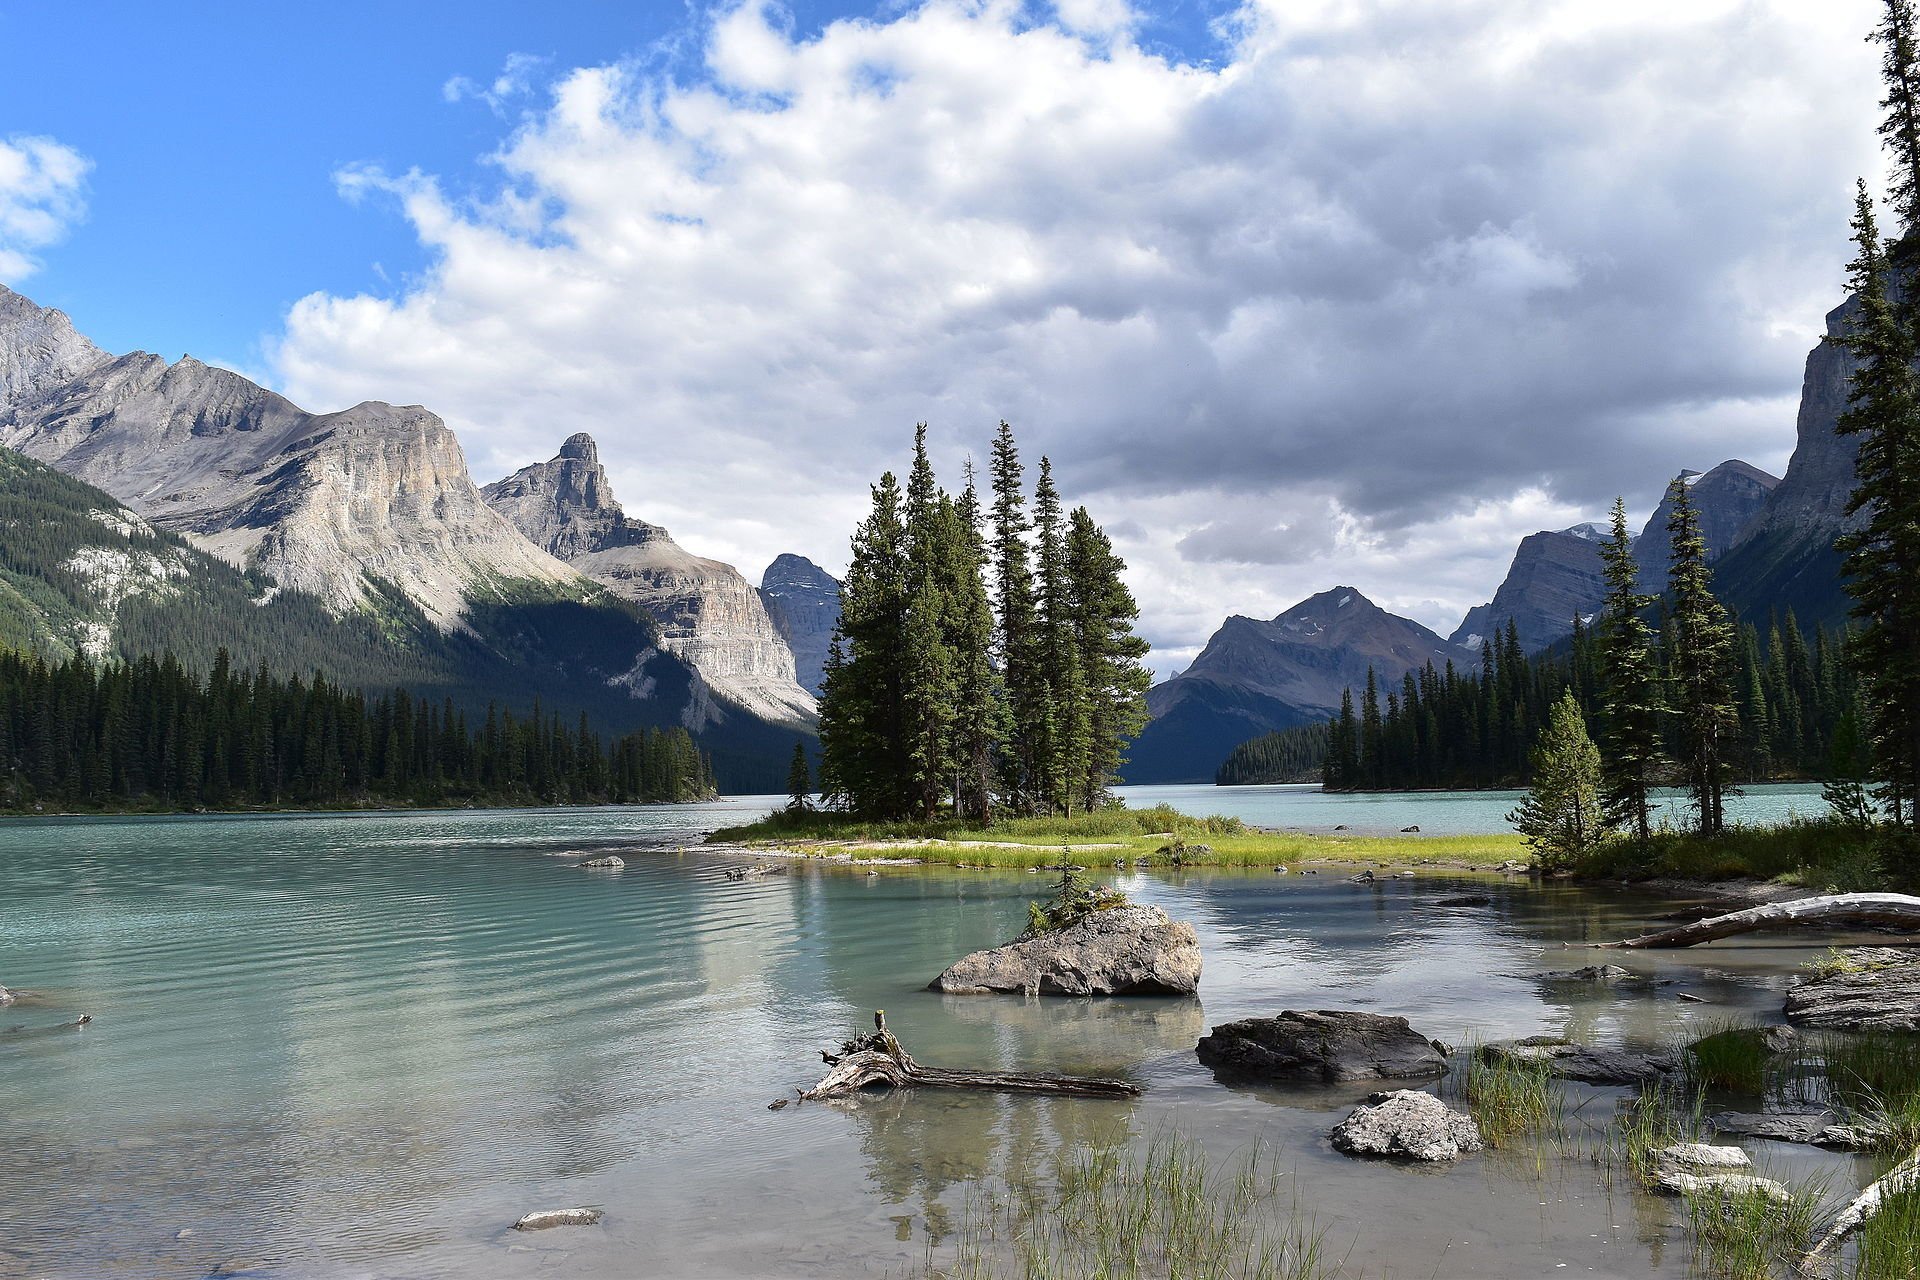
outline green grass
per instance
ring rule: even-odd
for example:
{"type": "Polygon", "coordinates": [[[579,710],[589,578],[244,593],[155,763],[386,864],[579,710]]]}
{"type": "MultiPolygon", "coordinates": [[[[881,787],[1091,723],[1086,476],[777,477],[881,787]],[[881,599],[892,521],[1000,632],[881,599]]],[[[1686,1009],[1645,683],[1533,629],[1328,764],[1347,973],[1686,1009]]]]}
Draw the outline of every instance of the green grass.
{"type": "Polygon", "coordinates": [[[1689,1081],[1696,1086],[1759,1096],[1766,1092],[1776,1065],[1776,1055],[1766,1048],[1762,1040],[1764,1029],[1742,1019],[1726,1019],[1710,1025],[1708,1033],[1686,1046],[1682,1056],[1689,1081]]]}
{"type": "Polygon", "coordinates": [[[848,852],[847,845],[880,844],[884,854],[973,867],[1031,867],[1059,865],[1064,846],[1076,861],[1093,867],[1118,862],[1192,866],[1271,866],[1305,863],[1348,863],[1377,866],[1432,865],[1493,868],[1510,859],[1524,859],[1527,854],[1517,835],[1449,836],[1398,835],[1379,836],[1311,835],[1252,831],[1236,817],[1193,817],[1163,805],[1148,809],[1113,808],[1070,818],[1013,819],[982,827],[950,818],[929,823],[864,821],[833,813],[775,814],[759,823],[717,831],[708,839],[714,843],[757,845],[827,857],[848,852]]]}
{"type": "Polygon", "coordinates": [[[1282,1190],[1291,1186],[1259,1145],[1233,1164],[1211,1164],[1197,1142],[1175,1136],[1161,1136],[1142,1154],[1112,1148],[1063,1151],[1042,1176],[996,1180],[971,1191],[957,1232],[946,1246],[930,1243],[925,1263],[915,1274],[930,1280],[1146,1280],[1150,1277],[1207,1277],[1217,1280],[1321,1280],[1336,1274],[1337,1262],[1326,1257],[1322,1234],[1282,1190]]]}
{"type": "Polygon", "coordinates": [[[1781,880],[1824,892],[1864,891],[1889,887],[1888,859],[1883,835],[1835,819],[1794,817],[1780,824],[1763,826],[1735,825],[1714,840],[1670,828],[1657,831],[1645,849],[1622,837],[1608,840],[1576,870],[1585,877],[1616,879],[1672,878],[1703,881],[1750,879],[1781,880]]]}
{"type": "Polygon", "coordinates": [[[1792,1192],[1784,1204],[1762,1193],[1693,1192],[1684,1196],[1696,1258],[1709,1273],[1730,1280],[1769,1280],[1778,1275],[1792,1274],[1792,1268],[1811,1242],[1823,1198],[1819,1187],[1805,1186],[1792,1192]]]}
{"type": "Polygon", "coordinates": [[[1565,1102],[1545,1062],[1502,1057],[1488,1058],[1476,1048],[1468,1052],[1463,1095],[1486,1143],[1495,1148],[1505,1146],[1522,1136],[1563,1133],[1565,1102]]]}
{"type": "Polygon", "coordinates": [[[1850,1275],[1856,1280],[1909,1280],[1920,1275],[1920,1191],[1910,1190],[1896,1193],[1886,1199],[1879,1211],[1868,1219],[1857,1234],[1855,1262],[1850,1275]]]}

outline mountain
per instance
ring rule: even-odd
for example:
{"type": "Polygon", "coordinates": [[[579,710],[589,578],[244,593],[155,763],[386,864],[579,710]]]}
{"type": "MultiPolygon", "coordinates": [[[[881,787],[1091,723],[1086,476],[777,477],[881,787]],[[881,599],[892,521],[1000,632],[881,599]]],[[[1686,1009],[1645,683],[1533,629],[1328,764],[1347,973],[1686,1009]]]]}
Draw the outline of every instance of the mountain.
{"type": "Polygon", "coordinates": [[[0,284],[0,415],[18,402],[65,383],[111,358],[76,331],[68,317],[58,310],[43,308],[0,284]]]}
{"type": "Polygon", "coordinates": [[[825,663],[841,610],[840,583],[808,559],[794,554],[781,554],[765,569],[759,593],[771,618],[793,654],[798,682],[818,697],[822,691],[825,663]]]}
{"type": "Polygon", "coordinates": [[[1840,555],[1832,549],[1835,537],[1857,525],[1844,511],[1855,482],[1856,442],[1835,432],[1857,364],[1850,350],[1834,340],[1844,334],[1858,311],[1857,300],[1850,298],[1826,316],[1826,336],[1808,355],[1796,423],[1796,446],[1786,472],[1732,548],[1716,563],[1715,590],[1744,620],[1764,626],[1769,612],[1793,609],[1803,627],[1845,625],[1850,602],[1842,583],[1840,555]]]}
{"type": "MultiPolygon", "coordinates": [[[[796,681],[794,656],[758,593],[732,566],[686,553],[662,528],[626,515],[614,496],[590,434],[570,436],[554,458],[522,469],[482,490],[485,502],[531,542],[618,595],[641,606],[659,622],[660,645],[689,663],[716,696],[767,722],[810,732],[818,719],[815,698],[796,681]]],[[[708,714],[724,719],[724,709],[715,705],[708,714]]]]}
{"type": "MultiPolygon", "coordinates": [[[[1698,515],[1710,564],[1716,561],[1734,545],[1764,507],[1771,492],[1781,483],[1779,478],[1740,460],[1728,460],[1702,474],[1685,469],[1680,476],[1688,485],[1690,499],[1698,515]]],[[[1673,508],[1665,494],[1634,545],[1634,554],[1639,569],[1640,589],[1648,593],[1664,592],[1671,559],[1671,542],[1667,526],[1673,508]]]]}
{"type": "Polygon", "coordinates": [[[1606,593],[1600,549],[1603,533],[1591,523],[1560,531],[1540,531],[1522,539],[1506,576],[1489,603],[1473,607],[1448,642],[1474,652],[1504,629],[1509,619],[1514,622],[1524,651],[1538,652],[1571,633],[1574,615],[1586,619],[1597,611],[1606,593]]]}
{"type": "Polygon", "coordinates": [[[1149,690],[1148,707],[1153,719],[1132,746],[1125,772],[1127,782],[1210,782],[1235,745],[1274,730],[1325,719],[1338,711],[1344,689],[1363,687],[1371,667],[1387,691],[1426,663],[1477,664],[1473,654],[1414,622],[1384,611],[1352,587],[1337,587],[1304,600],[1269,621],[1230,616],[1187,670],[1149,690]]]}

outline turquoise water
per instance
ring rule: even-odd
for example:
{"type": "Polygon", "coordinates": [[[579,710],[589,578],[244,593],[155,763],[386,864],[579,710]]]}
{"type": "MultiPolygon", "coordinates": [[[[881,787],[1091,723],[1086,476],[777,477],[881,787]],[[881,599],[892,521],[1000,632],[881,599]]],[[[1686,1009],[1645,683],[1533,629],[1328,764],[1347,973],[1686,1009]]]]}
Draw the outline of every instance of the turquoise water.
{"type": "Polygon", "coordinates": [[[1186,1131],[1223,1157],[1258,1138],[1278,1147],[1301,1196],[1355,1277],[1684,1276],[1672,1206],[1601,1186],[1590,1164],[1478,1158],[1439,1174],[1349,1161],[1326,1148],[1324,1133],[1361,1090],[1221,1088],[1195,1063],[1191,1046],[1210,1024],[1284,1008],[1359,1008],[1401,1014],[1446,1041],[1557,1031],[1608,1041],[1661,1039],[1733,1011],[1777,1012],[1786,972],[1827,943],[1740,942],[1626,961],[1677,982],[1652,999],[1585,994],[1540,984],[1536,975],[1600,959],[1579,944],[1637,930],[1668,903],[1482,879],[1493,908],[1439,907],[1463,882],[1439,877],[1359,887],[1337,876],[1127,875],[1124,888],[1196,924],[1207,963],[1199,1001],[1050,1002],[927,994],[923,984],[956,956],[1014,933],[1040,876],[813,867],[732,884],[728,857],[676,852],[707,829],[763,810],[752,800],[665,809],[13,822],[0,827],[0,982],[33,994],[0,1014],[0,1277],[200,1277],[241,1262],[284,1277],[902,1276],[960,1215],[972,1179],[1038,1163],[1052,1150],[1186,1131]],[[876,1007],[925,1062],[1123,1074],[1147,1089],[1137,1103],[935,1094],[767,1110],[820,1072],[818,1053],[866,1024],[876,1007]],[[603,1205],[603,1227],[522,1235],[505,1228],[529,1209],[603,1205]],[[578,855],[614,850],[629,860],[617,873],[574,869],[578,855]]]}

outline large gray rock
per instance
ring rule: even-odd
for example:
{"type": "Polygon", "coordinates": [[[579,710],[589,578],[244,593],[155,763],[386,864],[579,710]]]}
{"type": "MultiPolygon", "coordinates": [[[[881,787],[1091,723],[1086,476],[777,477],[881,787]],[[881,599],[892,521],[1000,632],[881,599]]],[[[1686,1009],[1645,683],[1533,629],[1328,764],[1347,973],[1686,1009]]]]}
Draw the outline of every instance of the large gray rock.
{"type": "Polygon", "coordinates": [[[1811,1145],[1836,1150],[1869,1150],[1878,1145],[1881,1135],[1870,1125],[1835,1124],[1829,1113],[1820,1110],[1777,1113],[1749,1113],[1727,1112],[1714,1115],[1708,1123],[1715,1132],[1728,1136],[1811,1145]]]}
{"type": "Polygon", "coordinates": [[[1432,1094],[1412,1089],[1371,1094],[1366,1102],[1333,1129],[1330,1138],[1335,1149],[1352,1155],[1406,1159],[1425,1162],[1443,1162],[1482,1148],[1483,1140],[1473,1118],[1453,1110],[1432,1094]]]}
{"type": "Polygon", "coordinates": [[[1446,1047],[1415,1032],[1405,1019],[1355,1011],[1288,1011],[1272,1017],[1246,1019],[1213,1028],[1195,1047],[1200,1061],[1222,1079],[1273,1081],[1427,1078],[1445,1074],[1447,1067],[1446,1047]]]}
{"type": "Polygon", "coordinates": [[[818,717],[815,696],[796,681],[794,654],[774,624],[759,592],[731,565],[687,553],[661,527],[627,515],[616,500],[591,436],[580,432],[565,441],[556,457],[524,468],[482,489],[486,504],[539,547],[626,599],[636,602],[658,622],[661,646],[687,662],[717,695],[772,723],[810,729],[818,717]]]}
{"type": "Polygon", "coordinates": [[[1788,1189],[1778,1182],[1753,1175],[1751,1160],[1741,1148],[1697,1143],[1679,1143],[1654,1152],[1653,1184],[1655,1189],[1676,1195],[1761,1196],[1783,1204],[1791,1198],[1788,1189]]]}
{"type": "Polygon", "coordinates": [[[1131,906],[1096,912],[1080,923],[1062,930],[968,955],[935,978],[928,989],[951,994],[1017,993],[1048,995],[1188,995],[1196,992],[1201,972],[1201,954],[1192,925],[1172,920],[1157,906],[1131,906]]]}
{"type": "Polygon", "coordinates": [[[1796,985],[1788,992],[1784,1014],[1792,1022],[1806,1026],[1850,1030],[1920,1031],[1920,964],[1908,960],[1865,970],[1840,973],[1796,985]]]}
{"type": "Polygon", "coordinates": [[[589,1226],[598,1224],[604,1215],[601,1209],[590,1207],[576,1207],[561,1209],[530,1212],[513,1223],[513,1230],[530,1231],[570,1226],[589,1226]]]}
{"type": "Polygon", "coordinates": [[[1488,1061],[1506,1060],[1544,1064],[1553,1077],[1597,1084],[1629,1084],[1650,1082],[1678,1069],[1680,1063],[1677,1054],[1665,1051],[1647,1053],[1590,1047],[1553,1037],[1532,1037],[1510,1044],[1490,1044],[1482,1046],[1481,1055],[1488,1061]]]}

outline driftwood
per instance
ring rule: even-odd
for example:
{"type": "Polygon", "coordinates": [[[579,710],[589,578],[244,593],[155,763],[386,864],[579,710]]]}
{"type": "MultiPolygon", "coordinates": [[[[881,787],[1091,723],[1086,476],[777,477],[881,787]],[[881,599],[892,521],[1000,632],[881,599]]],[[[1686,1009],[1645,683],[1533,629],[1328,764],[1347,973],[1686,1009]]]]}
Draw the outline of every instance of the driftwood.
{"type": "Polygon", "coordinates": [[[1618,949],[1681,948],[1728,936],[1775,927],[1811,923],[1843,923],[1920,929],[1920,897],[1894,893],[1870,892],[1821,896],[1768,904],[1711,917],[1644,936],[1600,945],[1618,949]]]}
{"type": "Polygon", "coordinates": [[[1832,1250],[1856,1232],[1883,1207],[1888,1197],[1920,1188],[1920,1151],[1917,1151],[1863,1191],[1837,1214],[1828,1229],[1801,1260],[1800,1269],[1804,1274],[1815,1274],[1832,1250]]]}
{"type": "Polygon", "coordinates": [[[1027,1074],[955,1070],[925,1066],[916,1062],[886,1027],[884,1011],[876,1011],[874,1032],[844,1043],[840,1054],[821,1054],[831,1069],[813,1088],[799,1092],[800,1100],[816,1100],[848,1096],[862,1089],[879,1086],[890,1088],[957,1088],[1007,1092],[1090,1097],[1127,1098],[1138,1096],[1141,1089],[1125,1081],[1046,1074],[1027,1074]]]}

